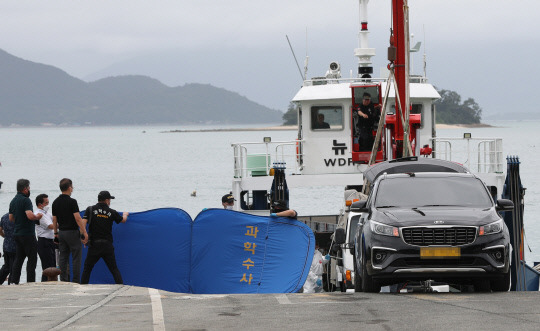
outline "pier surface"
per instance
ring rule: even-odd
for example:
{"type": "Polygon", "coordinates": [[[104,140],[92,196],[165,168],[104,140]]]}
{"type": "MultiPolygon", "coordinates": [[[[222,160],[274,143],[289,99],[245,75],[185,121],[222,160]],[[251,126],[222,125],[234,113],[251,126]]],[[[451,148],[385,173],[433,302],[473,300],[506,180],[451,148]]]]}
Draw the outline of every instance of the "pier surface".
{"type": "Polygon", "coordinates": [[[113,285],[83,285],[51,282],[8,286],[0,286],[0,324],[2,330],[58,330],[65,329],[116,330],[289,330],[504,330],[538,330],[540,319],[540,292],[476,293],[375,294],[361,293],[279,294],[243,295],[238,294],[216,295],[199,295],[176,293],[140,287],[113,285]]]}

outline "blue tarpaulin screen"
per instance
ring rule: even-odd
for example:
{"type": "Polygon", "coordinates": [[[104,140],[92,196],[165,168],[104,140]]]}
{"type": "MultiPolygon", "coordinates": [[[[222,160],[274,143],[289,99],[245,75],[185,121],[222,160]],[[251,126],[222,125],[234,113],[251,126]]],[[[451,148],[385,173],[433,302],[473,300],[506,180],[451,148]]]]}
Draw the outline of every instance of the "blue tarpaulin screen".
{"type": "Polygon", "coordinates": [[[302,223],[292,219],[257,216],[220,209],[211,209],[200,213],[194,221],[192,233],[191,274],[191,285],[194,293],[272,293],[295,292],[301,288],[307,276],[311,263],[314,246],[314,236],[312,230],[302,223]]]}
{"type": "MultiPolygon", "coordinates": [[[[132,213],[125,224],[114,224],[113,232],[116,259],[125,284],[155,288],[176,292],[204,294],[209,293],[285,293],[298,291],[305,281],[310,268],[314,247],[314,236],[310,228],[298,221],[286,218],[272,218],[219,209],[209,209],[201,212],[193,222],[189,215],[181,209],[164,208],[137,213],[132,213]]],[[[90,280],[93,284],[114,284],[113,278],[102,259],[93,268],[90,280]]],[[[86,248],[83,252],[83,260],[86,255],[86,248]]]]}
{"type": "MultiPolygon", "coordinates": [[[[116,261],[125,284],[139,286],[151,287],[169,291],[189,293],[189,279],[191,234],[191,217],[184,210],[171,208],[163,208],[142,212],[130,213],[126,223],[113,224],[113,233],[116,261]]],[[[101,258],[91,273],[90,284],[114,284],[113,277],[101,258]]],[[[87,249],[83,249],[83,260],[86,256],[87,249]]]]}

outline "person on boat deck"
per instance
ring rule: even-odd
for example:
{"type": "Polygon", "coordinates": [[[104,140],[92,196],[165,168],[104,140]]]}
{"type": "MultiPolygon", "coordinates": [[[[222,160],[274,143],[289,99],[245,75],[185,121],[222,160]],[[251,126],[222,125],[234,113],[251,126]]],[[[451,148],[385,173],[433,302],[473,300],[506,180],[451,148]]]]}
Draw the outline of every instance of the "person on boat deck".
{"type": "Polygon", "coordinates": [[[86,244],[88,240],[88,236],[83,219],[81,218],[77,201],[71,197],[73,190],[73,184],[71,180],[67,178],[63,178],[59,183],[59,187],[62,193],[54,201],[52,205],[53,225],[55,238],[58,237],[60,254],[59,263],[59,267],[62,272],[60,276],[61,281],[69,282],[69,255],[72,254],[73,264],[73,283],[80,283],[80,275],[82,256],[82,244],[86,244]]]}
{"type": "Polygon", "coordinates": [[[374,142],[373,131],[374,126],[378,123],[380,115],[380,105],[374,105],[371,101],[371,95],[367,92],[363,94],[362,104],[356,109],[358,117],[357,126],[357,133],[361,152],[362,151],[370,151],[372,148],[374,142]]]}
{"type": "MultiPolygon", "coordinates": [[[[37,208],[36,213],[40,213],[44,216],[36,223],[35,228],[38,239],[37,244],[37,249],[38,255],[41,261],[42,271],[50,267],[56,267],[56,261],[55,252],[56,244],[53,242],[54,238],[52,215],[49,211],[49,200],[47,194],[39,194],[35,200],[37,208]]],[[[42,274],[41,282],[48,281],[48,277],[42,274]]]]}
{"type": "Polygon", "coordinates": [[[286,202],[282,200],[272,202],[271,211],[270,217],[286,217],[296,219],[297,217],[297,213],[294,209],[289,209],[286,202]]]}
{"type": "Polygon", "coordinates": [[[98,204],[88,207],[85,212],[84,218],[88,224],[89,240],[89,247],[84,265],[84,269],[82,275],[81,284],[88,284],[92,270],[101,257],[102,257],[113,277],[116,284],[123,284],[123,280],[120,272],[117,266],[114,251],[112,231],[113,222],[118,223],[126,223],[129,212],[123,212],[122,216],[115,210],[110,208],[111,199],[116,198],[107,191],[101,191],[98,195],[98,204]]]}
{"type": "MultiPolygon", "coordinates": [[[[0,270],[0,285],[2,285],[6,279],[7,275],[11,275],[12,266],[13,266],[16,254],[16,245],[15,240],[13,236],[14,230],[14,223],[9,220],[9,214],[7,213],[1,217],[0,226],[0,234],[4,239],[3,244],[3,248],[4,264],[0,270]]],[[[10,280],[8,280],[8,284],[11,284],[10,280]]]]}
{"type": "Polygon", "coordinates": [[[16,255],[9,282],[15,284],[19,284],[22,267],[25,259],[28,258],[27,263],[27,282],[35,282],[35,272],[37,261],[37,244],[35,232],[35,221],[41,220],[42,214],[34,214],[31,200],[29,199],[30,193],[30,181],[26,179],[19,179],[17,182],[17,193],[11,202],[9,208],[9,220],[15,223],[14,232],[14,237],[16,245],[16,255]]]}
{"type": "Polygon", "coordinates": [[[233,195],[231,194],[227,194],[222,197],[222,202],[223,208],[229,210],[233,210],[235,200],[233,195]]]}
{"type": "Polygon", "coordinates": [[[314,126],[314,129],[330,129],[330,126],[325,120],[324,114],[320,114],[320,112],[317,116],[317,121],[314,126]]]}

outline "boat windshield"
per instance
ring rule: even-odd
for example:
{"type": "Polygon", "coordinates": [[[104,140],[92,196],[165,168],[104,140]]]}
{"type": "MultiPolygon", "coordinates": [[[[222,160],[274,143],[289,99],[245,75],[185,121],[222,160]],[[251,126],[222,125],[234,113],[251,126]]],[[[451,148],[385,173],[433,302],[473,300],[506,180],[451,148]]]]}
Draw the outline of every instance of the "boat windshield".
{"type": "Polygon", "coordinates": [[[381,181],[377,190],[375,201],[375,207],[380,208],[406,207],[410,208],[417,207],[440,206],[460,206],[480,208],[488,208],[492,207],[492,201],[485,187],[478,178],[468,177],[434,177],[408,177],[388,178],[381,181]]]}

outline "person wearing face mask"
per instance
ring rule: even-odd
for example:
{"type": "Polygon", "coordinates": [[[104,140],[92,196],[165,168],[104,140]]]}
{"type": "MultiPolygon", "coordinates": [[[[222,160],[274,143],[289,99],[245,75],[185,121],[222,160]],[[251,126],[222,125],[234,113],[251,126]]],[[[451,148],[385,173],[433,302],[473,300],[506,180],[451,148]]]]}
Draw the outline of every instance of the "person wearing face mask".
{"type": "Polygon", "coordinates": [[[233,195],[231,194],[227,194],[222,197],[222,202],[223,208],[229,210],[233,210],[234,206],[234,202],[235,200],[233,195]]]}
{"type": "Polygon", "coordinates": [[[35,233],[35,222],[41,219],[42,213],[34,214],[31,200],[29,199],[30,193],[30,181],[26,179],[19,179],[17,182],[17,194],[12,200],[9,206],[9,220],[15,223],[14,236],[16,247],[16,253],[15,260],[9,282],[15,284],[19,284],[21,270],[25,259],[28,258],[27,265],[27,282],[35,282],[35,270],[37,262],[37,243],[35,233]]]}
{"type": "MultiPolygon", "coordinates": [[[[39,194],[35,200],[37,208],[36,212],[43,215],[35,227],[38,239],[37,244],[37,250],[42,266],[42,271],[50,267],[56,267],[55,250],[55,245],[53,241],[54,237],[52,215],[49,211],[49,202],[48,195],[44,194],[39,194]]],[[[47,281],[48,277],[42,275],[41,282],[47,281]]]]}

